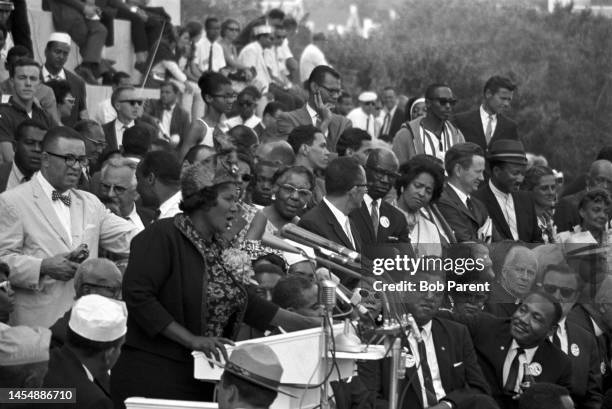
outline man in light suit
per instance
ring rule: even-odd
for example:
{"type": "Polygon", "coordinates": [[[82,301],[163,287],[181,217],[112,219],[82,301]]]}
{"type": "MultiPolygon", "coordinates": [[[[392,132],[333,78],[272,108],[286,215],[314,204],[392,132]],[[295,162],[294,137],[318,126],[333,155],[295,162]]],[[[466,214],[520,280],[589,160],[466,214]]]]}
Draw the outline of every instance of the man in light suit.
{"type": "Polygon", "coordinates": [[[79,262],[88,256],[97,257],[99,247],[117,253],[129,253],[129,242],[138,230],[133,224],[113,214],[93,195],[75,188],[87,160],[84,144],[77,132],[67,127],[56,127],[47,132],[43,141],[41,160],[41,171],[35,174],[30,181],[0,195],[0,260],[7,263],[11,270],[10,280],[15,292],[15,309],[11,316],[11,324],[49,327],[71,307],[75,295],[72,280],[79,262]],[[87,245],[88,253],[76,250],[83,244],[87,245]]]}
{"type": "Polygon", "coordinates": [[[331,111],[342,91],[341,87],[340,74],[330,67],[321,65],[316,67],[312,72],[307,82],[309,97],[305,106],[299,109],[293,111],[281,113],[277,121],[278,134],[285,139],[292,129],[300,125],[313,125],[321,130],[325,135],[327,139],[327,145],[331,152],[335,152],[338,139],[344,130],[352,127],[351,121],[342,116],[334,114],[331,111]]]}
{"type": "Polygon", "coordinates": [[[509,109],[516,86],[509,78],[498,76],[493,76],[485,83],[483,94],[483,101],[479,108],[470,111],[457,114],[454,120],[455,125],[460,129],[464,136],[466,141],[478,144],[485,152],[492,142],[501,139],[506,139],[519,140],[516,123],[503,114],[509,109]]]}

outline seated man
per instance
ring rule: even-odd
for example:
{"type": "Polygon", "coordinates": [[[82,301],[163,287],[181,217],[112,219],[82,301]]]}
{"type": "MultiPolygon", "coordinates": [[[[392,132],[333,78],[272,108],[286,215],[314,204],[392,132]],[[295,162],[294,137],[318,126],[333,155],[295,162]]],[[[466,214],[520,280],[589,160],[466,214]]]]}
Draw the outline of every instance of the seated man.
{"type": "Polygon", "coordinates": [[[180,93],[178,86],[172,82],[164,82],[160,87],[160,98],[157,100],[153,100],[149,103],[145,105],[145,112],[159,121],[159,125],[166,139],[174,146],[179,145],[189,130],[189,113],[182,108],[177,104],[180,93]]]}
{"type": "MultiPolygon", "coordinates": [[[[66,335],[66,343],[60,348],[52,349],[49,361],[49,370],[43,382],[43,388],[76,388],[76,407],[89,407],[110,408],[114,407],[110,399],[109,380],[109,372],[118,359],[127,329],[127,309],[124,302],[114,300],[95,294],[82,296],[76,301],[72,309],[66,335]]],[[[75,407],[74,403],[56,404],[58,408],[70,408],[75,407]]]]}
{"type": "MultiPolygon", "coordinates": [[[[477,362],[477,358],[468,331],[463,325],[435,316],[444,298],[444,291],[416,291],[407,293],[404,302],[405,309],[412,314],[420,331],[419,335],[410,330],[407,338],[403,337],[402,346],[408,353],[406,361],[406,375],[399,383],[398,388],[405,396],[399,404],[401,409],[441,408],[470,407],[463,404],[475,395],[490,395],[490,389],[477,362]]],[[[389,397],[389,359],[378,362],[373,373],[366,373],[366,369],[374,366],[362,367],[360,374],[370,389],[378,394],[379,399],[387,401],[389,397]]],[[[444,272],[428,270],[416,272],[411,281],[417,284],[421,282],[446,284],[444,272]]]]}
{"type": "Polygon", "coordinates": [[[318,302],[318,287],[317,283],[300,275],[291,275],[280,279],[272,291],[272,302],[280,307],[304,316],[317,317],[321,316],[322,312],[321,307],[318,302]]]}

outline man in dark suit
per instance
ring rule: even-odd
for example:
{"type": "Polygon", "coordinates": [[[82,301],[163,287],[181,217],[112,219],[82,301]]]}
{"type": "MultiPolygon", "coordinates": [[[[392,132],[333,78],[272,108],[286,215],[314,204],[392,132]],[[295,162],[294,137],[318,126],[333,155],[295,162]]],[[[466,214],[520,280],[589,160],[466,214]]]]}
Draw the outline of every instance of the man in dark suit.
{"type": "MultiPolygon", "coordinates": [[[[360,206],[367,189],[366,175],[364,169],[355,159],[348,157],[340,157],[330,162],[325,173],[326,195],[320,203],[305,214],[298,223],[300,227],[340,244],[345,247],[360,252],[362,243],[358,230],[349,218],[349,214],[360,206]]],[[[340,273],[336,273],[345,282],[350,281],[340,273]]]]}
{"type": "Polygon", "coordinates": [[[566,320],[568,315],[574,306],[580,293],[581,280],[576,272],[564,265],[548,266],[543,273],[539,286],[558,300],[562,307],[563,315],[555,332],[549,339],[566,354],[570,357],[572,365],[572,397],[578,409],[596,409],[600,407],[602,402],[602,390],[601,386],[602,378],[598,348],[595,337],[586,330],[574,322],[566,320]]]}
{"type": "MultiPolygon", "coordinates": [[[[405,395],[398,407],[402,409],[443,408],[458,408],[465,407],[466,402],[475,395],[490,394],[490,389],[480,369],[472,342],[465,326],[447,319],[434,317],[442,303],[444,298],[444,291],[408,292],[408,298],[404,306],[413,316],[416,323],[418,334],[412,328],[407,336],[402,336],[402,346],[407,353],[405,377],[399,381],[398,388],[400,395],[405,395]]],[[[389,359],[379,363],[362,365],[359,372],[365,384],[373,392],[377,394],[379,400],[389,401],[389,359]]],[[[419,271],[410,279],[419,286],[419,282],[447,284],[443,272],[431,271],[419,271]]]]}
{"type": "Polygon", "coordinates": [[[52,33],[46,46],[45,51],[45,62],[42,71],[42,78],[45,83],[55,80],[66,80],[70,86],[71,93],[75,100],[69,117],[61,118],[64,125],[72,127],[81,119],[88,118],[86,102],[86,89],[84,80],[80,77],[66,69],[64,67],[70,53],[71,39],[69,35],[65,33],[52,33]]]}
{"type": "Polygon", "coordinates": [[[471,241],[483,241],[491,238],[493,234],[493,228],[486,207],[477,199],[470,195],[478,189],[479,184],[484,180],[483,174],[485,166],[484,151],[477,145],[469,142],[453,145],[445,155],[445,167],[448,179],[438,203],[439,210],[452,228],[458,242],[471,241]]]}
{"type": "Polygon", "coordinates": [[[562,315],[562,309],[559,303],[547,293],[533,292],[527,296],[511,318],[499,318],[483,312],[474,316],[462,316],[454,315],[454,318],[466,324],[470,331],[480,367],[491,388],[492,394],[502,409],[518,408],[518,401],[514,398],[521,390],[524,377],[525,364],[527,364],[531,374],[537,383],[545,382],[558,384],[570,389],[572,380],[572,367],[570,358],[549,341],[548,337],[553,334],[562,315]]]}
{"type": "Polygon", "coordinates": [[[15,135],[15,155],[13,161],[0,164],[0,193],[12,188],[20,184],[29,180],[34,173],[40,169],[40,163],[42,148],[42,141],[47,130],[45,126],[33,120],[29,119],[22,122],[17,128],[15,135]]]}
{"type": "Polygon", "coordinates": [[[326,66],[317,66],[312,72],[307,82],[309,97],[307,102],[304,107],[293,111],[280,113],[277,121],[278,135],[286,139],[292,129],[300,125],[314,125],[322,131],[327,139],[327,146],[333,152],[335,152],[337,142],[340,136],[345,129],[352,127],[351,121],[342,116],[331,113],[331,109],[336,102],[341,93],[341,89],[340,74],[330,67],[326,66]]]}
{"type": "Polygon", "coordinates": [[[571,231],[577,225],[581,224],[581,219],[578,210],[579,204],[585,192],[595,187],[601,188],[606,190],[612,194],[612,162],[602,159],[593,162],[590,167],[589,172],[586,177],[586,189],[574,194],[563,197],[557,204],[553,218],[558,232],[571,231]]]}
{"type": "Polygon", "coordinates": [[[520,191],[520,186],[523,181],[527,164],[527,160],[523,145],[520,141],[508,140],[498,140],[491,144],[487,156],[491,177],[489,181],[481,186],[474,196],[484,203],[491,218],[494,226],[499,235],[495,240],[518,240],[528,243],[539,243],[543,241],[541,231],[538,225],[533,198],[530,192],[520,191]]]}
{"type": "Polygon", "coordinates": [[[478,109],[460,113],[455,116],[454,122],[464,135],[466,141],[476,143],[486,152],[488,146],[494,141],[501,139],[508,139],[519,140],[516,123],[503,114],[510,108],[510,106],[516,86],[509,78],[498,76],[493,76],[485,83],[482,103],[478,109]]]}
{"type": "Polygon", "coordinates": [[[404,122],[405,116],[403,107],[399,106],[397,97],[393,87],[388,86],[384,88],[381,97],[383,108],[381,115],[383,117],[379,138],[390,143],[392,142],[393,138],[404,122]]]}
{"type": "Polygon", "coordinates": [[[174,83],[167,81],[160,86],[160,98],[145,105],[145,112],[159,121],[162,130],[166,138],[174,145],[180,144],[189,129],[190,122],[188,113],[177,104],[179,89],[174,83]]]}
{"type": "MultiPolygon", "coordinates": [[[[114,300],[95,294],[83,296],[75,302],[71,313],[66,336],[66,343],[60,348],[52,349],[49,361],[49,369],[42,386],[46,388],[75,388],[76,407],[114,408],[110,396],[110,381],[109,372],[118,359],[127,329],[127,310],[123,302],[114,300]]],[[[56,407],[63,408],[75,407],[75,403],[60,404],[56,407]]]]}
{"type": "Polygon", "coordinates": [[[117,87],[113,92],[111,96],[111,103],[117,113],[116,119],[103,125],[103,130],[105,135],[107,146],[103,155],[109,152],[119,150],[123,144],[123,135],[125,131],[135,125],[135,120],[139,115],[139,108],[143,103],[142,98],[138,96],[135,88],[131,86],[125,86],[121,87],[117,87]]]}
{"type": "Polygon", "coordinates": [[[361,206],[350,213],[350,218],[357,230],[363,244],[388,243],[410,243],[409,233],[406,219],[402,212],[384,200],[384,198],[393,186],[397,177],[398,163],[397,159],[392,151],[384,149],[377,149],[370,152],[365,165],[366,177],[368,185],[368,193],[365,194],[361,206]]]}

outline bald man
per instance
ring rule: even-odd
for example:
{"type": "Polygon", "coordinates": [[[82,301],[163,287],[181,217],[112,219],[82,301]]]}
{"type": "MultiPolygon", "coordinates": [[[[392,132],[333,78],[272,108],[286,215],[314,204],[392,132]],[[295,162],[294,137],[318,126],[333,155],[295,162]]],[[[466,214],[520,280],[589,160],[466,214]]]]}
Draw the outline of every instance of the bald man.
{"type": "Polygon", "coordinates": [[[492,283],[489,299],[485,305],[484,310],[498,317],[505,318],[512,316],[525,296],[530,292],[534,285],[536,279],[537,267],[537,259],[535,253],[526,247],[520,245],[516,245],[509,250],[504,260],[501,270],[495,272],[498,279],[492,283]]]}
{"type": "Polygon", "coordinates": [[[578,211],[578,205],[585,192],[596,187],[603,188],[612,194],[612,162],[601,159],[593,162],[589,170],[586,180],[586,189],[574,194],[564,197],[557,203],[554,216],[554,221],[558,232],[569,231],[575,226],[580,224],[581,220],[578,211]]]}

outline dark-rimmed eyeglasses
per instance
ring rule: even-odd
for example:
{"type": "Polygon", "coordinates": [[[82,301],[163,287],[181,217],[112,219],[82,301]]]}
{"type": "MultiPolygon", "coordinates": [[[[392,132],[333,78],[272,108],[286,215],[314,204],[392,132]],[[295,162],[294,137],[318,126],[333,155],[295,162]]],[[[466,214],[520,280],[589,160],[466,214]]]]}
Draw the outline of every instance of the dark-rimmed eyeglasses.
{"type": "Polygon", "coordinates": [[[46,152],[47,154],[63,159],[64,159],[66,165],[70,167],[72,167],[78,162],[81,167],[84,167],[88,165],[89,161],[87,157],[88,156],[81,156],[77,157],[73,155],[62,155],[47,151],[46,152]]]}
{"type": "Polygon", "coordinates": [[[339,96],[342,92],[342,90],[341,89],[337,89],[329,88],[323,85],[319,84],[317,84],[319,87],[324,89],[331,95],[337,95],[339,96]]]}
{"type": "Polygon", "coordinates": [[[289,196],[292,196],[297,192],[300,199],[307,200],[312,196],[312,191],[307,189],[301,189],[289,184],[284,184],[279,186],[279,187],[283,193],[289,196]]]}
{"type": "Polygon", "coordinates": [[[551,284],[541,284],[541,286],[544,290],[545,291],[550,294],[553,295],[558,291],[560,292],[561,297],[565,298],[563,299],[568,299],[572,297],[576,292],[576,290],[572,288],[566,287],[561,287],[551,284]]]}
{"type": "Polygon", "coordinates": [[[143,102],[142,100],[121,100],[118,102],[123,103],[128,103],[133,106],[137,105],[140,106],[144,103],[143,102]]]}
{"type": "Polygon", "coordinates": [[[448,105],[453,106],[458,102],[457,99],[451,98],[434,98],[432,99],[436,101],[441,105],[445,105],[450,104],[448,105]]]}

